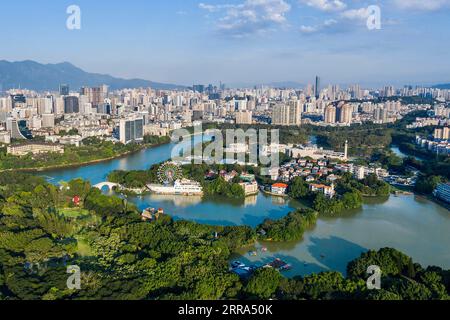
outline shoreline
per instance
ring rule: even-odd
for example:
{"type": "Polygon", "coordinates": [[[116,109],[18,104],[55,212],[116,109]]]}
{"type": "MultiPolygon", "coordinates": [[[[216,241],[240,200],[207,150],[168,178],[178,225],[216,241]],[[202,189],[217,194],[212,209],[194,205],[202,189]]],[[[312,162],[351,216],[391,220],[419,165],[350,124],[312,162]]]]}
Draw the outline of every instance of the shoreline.
{"type": "Polygon", "coordinates": [[[168,144],[172,142],[165,142],[167,143],[162,143],[151,145],[143,145],[135,150],[122,153],[112,157],[93,160],[88,161],[80,163],[72,164],[53,165],[53,166],[37,168],[26,168],[10,169],[6,169],[0,170],[0,173],[14,171],[18,172],[39,173],[44,173],[48,171],[78,168],[91,165],[110,161],[122,158],[139,152],[143,150],[154,148],[168,144]]]}

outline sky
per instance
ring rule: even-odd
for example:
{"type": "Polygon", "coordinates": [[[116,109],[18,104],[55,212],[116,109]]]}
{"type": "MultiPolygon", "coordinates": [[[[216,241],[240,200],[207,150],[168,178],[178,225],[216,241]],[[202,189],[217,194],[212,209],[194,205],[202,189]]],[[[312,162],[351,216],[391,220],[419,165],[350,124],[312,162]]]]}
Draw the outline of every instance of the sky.
{"type": "Polygon", "coordinates": [[[241,85],[292,81],[304,84],[312,83],[316,75],[320,76],[323,84],[347,84],[358,83],[367,86],[450,83],[450,0],[186,0],[57,0],[13,0],[0,3],[0,59],[12,61],[33,60],[43,63],[69,62],[89,72],[105,73],[120,77],[137,78],[183,85],[218,83],[241,85]],[[81,30],[69,30],[66,26],[69,5],[77,5],[81,12],[81,30]],[[368,29],[367,24],[370,15],[369,6],[377,6],[380,10],[381,29],[368,29]]]}

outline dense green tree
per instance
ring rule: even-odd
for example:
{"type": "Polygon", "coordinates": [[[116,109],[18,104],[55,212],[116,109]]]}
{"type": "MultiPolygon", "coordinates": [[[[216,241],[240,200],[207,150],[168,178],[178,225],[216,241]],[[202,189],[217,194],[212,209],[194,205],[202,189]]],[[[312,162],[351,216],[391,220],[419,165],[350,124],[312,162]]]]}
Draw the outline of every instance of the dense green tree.
{"type": "Polygon", "coordinates": [[[276,270],[272,268],[263,268],[256,271],[247,284],[244,289],[246,293],[252,297],[260,299],[268,299],[272,297],[277,289],[279,285],[282,278],[281,274],[276,270]]]}
{"type": "Polygon", "coordinates": [[[299,210],[289,213],[287,216],[276,221],[269,219],[267,219],[257,227],[257,231],[265,231],[259,236],[263,239],[270,239],[273,241],[291,241],[300,240],[307,229],[315,225],[318,216],[316,212],[307,209],[299,210]]]}
{"type": "Polygon", "coordinates": [[[435,190],[438,185],[439,184],[443,182],[443,181],[442,177],[438,176],[420,176],[416,183],[415,188],[416,191],[423,194],[430,194],[435,190]]]}
{"type": "Polygon", "coordinates": [[[289,187],[289,196],[295,199],[302,198],[306,197],[308,195],[309,189],[308,185],[304,179],[300,177],[295,177],[289,187]]]}

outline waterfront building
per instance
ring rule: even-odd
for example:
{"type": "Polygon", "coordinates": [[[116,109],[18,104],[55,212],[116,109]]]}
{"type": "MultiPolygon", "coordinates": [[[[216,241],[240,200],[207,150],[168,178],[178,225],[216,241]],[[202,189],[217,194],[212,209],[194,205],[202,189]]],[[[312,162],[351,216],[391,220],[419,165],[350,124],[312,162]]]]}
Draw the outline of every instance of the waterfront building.
{"type": "Polygon", "coordinates": [[[253,174],[246,173],[242,173],[239,178],[243,181],[247,182],[251,182],[255,181],[255,175],[253,174]]]}
{"type": "Polygon", "coordinates": [[[286,150],[286,153],[292,157],[297,159],[301,158],[305,158],[309,157],[316,160],[327,158],[330,159],[338,159],[344,161],[348,160],[348,144],[346,144],[346,152],[338,152],[331,150],[325,150],[322,148],[320,148],[316,145],[303,145],[292,148],[286,150]]]}
{"type": "Polygon", "coordinates": [[[313,192],[319,192],[323,194],[327,197],[329,198],[333,198],[335,195],[335,189],[333,184],[330,186],[325,185],[321,184],[310,184],[309,187],[310,191],[313,192]]]}
{"type": "Polygon", "coordinates": [[[169,136],[170,133],[170,129],[166,127],[162,127],[161,124],[151,124],[144,126],[144,135],[157,136],[169,136]]]}
{"type": "Polygon", "coordinates": [[[58,144],[44,143],[24,143],[26,144],[12,145],[7,147],[7,153],[16,156],[22,156],[26,155],[30,153],[36,155],[34,154],[51,153],[60,153],[60,154],[64,153],[64,147],[58,144]]]}
{"type": "Polygon", "coordinates": [[[120,120],[119,129],[119,139],[123,144],[127,144],[133,142],[138,142],[143,140],[144,134],[144,119],[141,117],[128,117],[130,118],[120,120]]]}
{"type": "Polygon", "coordinates": [[[244,190],[246,196],[258,194],[259,192],[258,185],[256,181],[251,181],[253,182],[244,182],[240,183],[240,185],[244,190]]]}
{"type": "Polygon", "coordinates": [[[158,185],[152,184],[147,186],[150,191],[156,193],[156,194],[169,195],[203,195],[203,190],[201,185],[199,182],[193,181],[187,179],[175,180],[174,185],[158,185]]]}
{"type": "Polygon", "coordinates": [[[271,186],[271,193],[278,195],[286,195],[287,189],[288,189],[288,185],[283,183],[276,183],[271,186]]]}

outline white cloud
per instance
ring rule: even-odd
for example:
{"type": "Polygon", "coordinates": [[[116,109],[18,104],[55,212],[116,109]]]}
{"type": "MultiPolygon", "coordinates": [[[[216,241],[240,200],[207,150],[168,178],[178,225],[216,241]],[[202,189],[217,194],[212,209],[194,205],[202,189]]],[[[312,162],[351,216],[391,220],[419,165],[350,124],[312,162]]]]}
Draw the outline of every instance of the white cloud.
{"type": "Polygon", "coordinates": [[[437,10],[442,8],[445,7],[449,7],[450,5],[450,0],[392,0],[393,4],[402,9],[420,10],[431,11],[437,10]]]}
{"type": "Polygon", "coordinates": [[[362,8],[358,9],[353,9],[347,10],[341,13],[340,16],[343,18],[351,20],[364,20],[368,18],[370,14],[369,10],[366,8],[362,8]]]}
{"type": "Polygon", "coordinates": [[[282,25],[286,24],[286,14],[290,11],[291,7],[288,3],[283,0],[247,0],[241,4],[231,5],[211,5],[202,3],[198,4],[200,8],[209,12],[214,12],[223,13],[223,15],[218,21],[217,26],[218,30],[228,35],[235,37],[243,37],[252,34],[265,32],[282,25]]]}
{"type": "Polygon", "coordinates": [[[322,24],[313,26],[308,26],[302,25],[300,28],[300,32],[304,34],[308,34],[321,33],[328,32],[338,24],[338,21],[337,21],[333,19],[325,20],[322,24]]]}
{"type": "Polygon", "coordinates": [[[318,30],[317,26],[306,26],[302,25],[300,28],[300,32],[305,33],[314,33],[318,31],[318,30]]]}
{"type": "Polygon", "coordinates": [[[318,9],[322,11],[339,11],[345,9],[347,6],[343,1],[339,0],[300,0],[300,2],[307,5],[308,6],[318,9]]]}
{"type": "Polygon", "coordinates": [[[223,9],[231,8],[235,6],[231,5],[212,5],[203,3],[199,3],[199,8],[210,12],[217,12],[223,9]]]}

